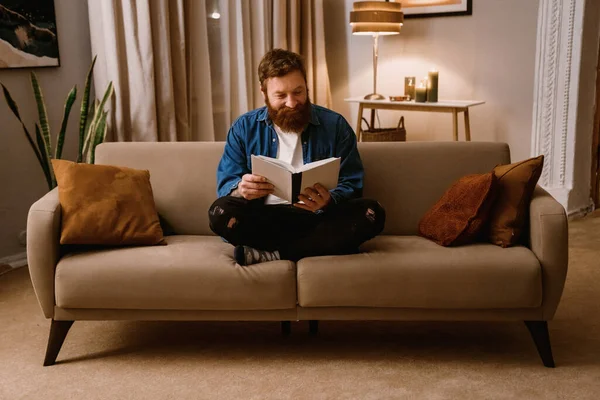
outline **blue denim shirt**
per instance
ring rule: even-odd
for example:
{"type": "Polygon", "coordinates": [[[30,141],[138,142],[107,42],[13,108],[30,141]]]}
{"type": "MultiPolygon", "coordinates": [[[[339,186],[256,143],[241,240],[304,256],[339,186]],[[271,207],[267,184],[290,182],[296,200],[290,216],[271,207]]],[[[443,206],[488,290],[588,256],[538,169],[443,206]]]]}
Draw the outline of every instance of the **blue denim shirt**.
{"type": "MultiPolygon", "coordinates": [[[[340,114],[320,106],[312,105],[311,120],[303,132],[301,138],[303,158],[304,164],[331,157],[341,157],[341,162],[338,186],[330,191],[333,203],[339,203],[349,199],[362,196],[364,170],[357,148],[355,133],[344,118],[340,114]]],[[[228,133],[224,152],[217,170],[217,193],[219,197],[226,196],[236,189],[243,175],[251,172],[251,155],[261,155],[277,158],[278,138],[265,106],[242,115],[233,123],[228,133]]]]}

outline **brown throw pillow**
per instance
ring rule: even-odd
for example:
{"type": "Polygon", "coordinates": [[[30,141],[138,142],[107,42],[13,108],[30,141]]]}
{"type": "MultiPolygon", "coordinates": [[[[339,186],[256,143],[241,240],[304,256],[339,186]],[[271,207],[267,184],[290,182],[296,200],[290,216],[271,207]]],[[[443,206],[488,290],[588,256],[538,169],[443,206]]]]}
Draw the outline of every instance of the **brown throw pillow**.
{"type": "Polygon", "coordinates": [[[537,157],[528,159],[517,163],[496,166],[493,171],[499,182],[499,194],[490,214],[489,238],[491,243],[504,247],[508,247],[517,244],[526,223],[531,197],[542,171],[544,156],[542,155],[537,157]]]}
{"type": "Polygon", "coordinates": [[[467,175],[457,180],[443,195],[438,201],[422,218],[419,224],[419,234],[443,246],[460,245],[476,241],[485,223],[495,197],[497,180],[495,174],[491,173],[467,175]]]}
{"type": "Polygon", "coordinates": [[[162,242],[163,235],[155,205],[150,180],[149,171],[113,166],[84,164],[61,160],[51,160],[58,184],[59,198],[62,209],[62,228],[60,244],[112,245],[153,245],[162,242]]]}

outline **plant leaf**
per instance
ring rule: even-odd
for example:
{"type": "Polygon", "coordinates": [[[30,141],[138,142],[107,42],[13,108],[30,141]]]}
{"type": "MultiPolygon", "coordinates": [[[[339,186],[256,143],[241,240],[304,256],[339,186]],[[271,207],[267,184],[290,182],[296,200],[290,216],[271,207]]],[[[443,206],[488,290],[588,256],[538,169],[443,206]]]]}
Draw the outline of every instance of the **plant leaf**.
{"type": "MultiPolygon", "coordinates": [[[[102,137],[99,143],[98,144],[104,143],[106,139],[106,136],[108,128],[108,118],[105,118],[107,119],[107,120],[104,131],[102,135],[102,137]]],[[[107,116],[108,117],[108,112],[107,110],[106,112],[107,116]]]]}
{"type": "MultiPolygon", "coordinates": [[[[50,164],[49,159],[46,155],[41,158],[41,164],[48,186],[49,190],[52,190],[56,185],[51,172],[50,164]]],[[[38,124],[35,124],[36,138],[37,143],[40,150],[45,148],[44,141],[38,124]]]]}
{"type": "Polygon", "coordinates": [[[88,147],[84,144],[87,142],[88,138],[93,117],[95,115],[97,106],[96,104],[97,100],[96,102],[90,102],[88,117],[85,125],[84,134],[83,144],[81,154],[78,156],[82,157],[76,162],[83,162],[85,158],[85,148],[88,147]]]}
{"type": "Polygon", "coordinates": [[[84,156],[89,160],[89,148],[93,143],[94,138],[93,137],[97,126],[100,119],[101,119],[104,108],[108,100],[114,93],[114,88],[111,80],[110,81],[105,92],[101,102],[98,105],[98,100],[96,100],[96,106],[93,118],[88,132],[86,132],[86,135],[83,152],[84,156]]]}
{"type": "Polygon", "coordinates": [[[107,127],[107,118],[108,112],[104,111],[99,121],[96,129],[94,141],[90,151],[89,163],[94,165],[95,159],[95,149],[97,145],[101,143],[104,139],[106,133],[107,127]]]}
{"type": "Polygon", "coordinates": [[[100,102],[96,99],[93,103],[93,108],[92,106],[93,112],[89,116],[86,126],[85,136],[83,149],[82,154],[83,158],[88,162],[89,158],[89,150],[91,143],[93,139],[93,135],[95,131],[96,120],[97,120],[96,116],[99,112],[99,106],[100,102]]]}
{"type": "Polygon", "coordinates": [[[92,78],[93,71],[97,57],[98,56],[94,56],[92,63],[88,71],[86,78],[83,97],[81,106],[79,128],[79,137],[78,158],[77,162],[81,162],[83,157],[83,150],[86,131],[86,126],[88,122],[88,114],[90,109],[89,102],[90,90],[92,78]]]}
{"type": "Polygon", "coordinates": [[[114,89],[112,81],[110,81],[105,92],[102,100],[100,105],[102,110],[103,110],[105,105],[109,98],[113,95],[114,91],[114,89]]]}
{"type": "Polygon", "coordinates": [[[6,101],[9,107],[18,119],[21,121],[21,119],[17,105],[15,101],[13,100],[11,95],[7,88],[2,84],[1,83],[6,101]]]}
{"type": "Polygon", "coordinates": [[[59,134],[57,138],[55,153],[54,157],[57,159],[61,159],[64,142],[69,115],[77,94],[77,88],[78,87],[74,86],[69,93],[66,100],[65,105],[63,118],[59,134]]]}
{"type": "Polygon", "coordinates": [[[3,85],[2,85],[5,98],[10,108],[13,112],[21,124],[25,135],[39,163],[44,171],[44,165],[42,159],[41,154],[34,142],[32,137],[21,118],[16,103],[12,98],[7,88],[3,85]]]}
{"type": "Polygon", "coordinates": [[[50,129],[47,116],[47,112],[42,91],[39,85],[36,74],[33,72],[31,72],[31,80],[39,115],[39,121],[47,156],[52,159],[50,129]]]}

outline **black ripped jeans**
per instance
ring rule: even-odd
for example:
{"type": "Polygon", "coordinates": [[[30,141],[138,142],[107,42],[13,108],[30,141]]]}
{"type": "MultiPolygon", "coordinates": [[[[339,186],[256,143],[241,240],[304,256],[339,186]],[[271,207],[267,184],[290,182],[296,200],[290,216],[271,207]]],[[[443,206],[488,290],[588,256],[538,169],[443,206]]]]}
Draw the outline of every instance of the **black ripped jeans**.
{"type": "Polygon", "coordinates": [[[282,259],[297,261],[304,257],[324,255],[335,255],[356,253],[360,244],[376,236],[383,230],[385,222],[385,210],[377,201],[363,198],[350,200],[340,204],[331,204],[324,213],[318,214],[288,205],[265,205],[263,199],[249,200],[231,196],[225,196],[216,200],[209,209],[210,229],[233,245],[246,245],[260,250],[279,251],[282,259]]]}

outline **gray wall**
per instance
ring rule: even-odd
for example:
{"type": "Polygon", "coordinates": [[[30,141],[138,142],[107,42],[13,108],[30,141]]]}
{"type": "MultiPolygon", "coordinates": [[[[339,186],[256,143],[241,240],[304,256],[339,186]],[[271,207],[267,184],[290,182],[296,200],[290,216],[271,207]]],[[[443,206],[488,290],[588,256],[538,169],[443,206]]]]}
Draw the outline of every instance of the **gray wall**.
{"type": "MultiPolygon", "coordinates": [[[[38,120],[36,108],[29,77],[31,71],[35,71],[45,96],[52,134],[56,135],[59,130],[66,96],[73,85],[78,84],[78,98],[74,105],[69,123],[63,158],[74,160],[77,152],[77,132],[79,108],[86,74],[91,61],[90,38],[88,21],[87,2],[80,0],[55,0],[58,37],[61,66],[57,68],[13,69],[0,69],[0,81],[8,88],[19,107],[21,114],[30,132],[34,132],[34,122],[38,120]]],[[[25,137],[19,124],[4,101],[4,96],[0,96],[0,179],[2,191],[0,197],[0,258],[25,251],[24,247],[19,244],[18,234],[26,228],[27,213],[31,204],[46,193],[47,187],[42,171],[25,137]]]]}
{"type": "MultiPolygon", "coordinates": [[[[539,0],[475,0],[472,16],[413,19],[406,19],[400,35],[379,37],[378,92],[386,96],[404,94],[404,76],[415,76],[421,80],[434,65],[439,71],[439,99],[483,100],[487,103],[470,109],[472,140],[508,142],[514,161],[530,157],[532,122],[534,77],[538,10],[539,0]]],[[[363,95],[372,92],[372,38],[367,36],[352,36],[349,21],[353,0],[330,0],[325,2],[327,57],[332,88],[333,108],[344,115],[355,129],[358,106],[345,103],[344,98],[363,95]]],[[[452,140],[452,115],[415,112],[379,111],[381,126],[395,126],[400,115],[405,115],[408,140],[452,140]]],[[[459,121],[459,138],[463,138],[462,115],[459,121]]]]}

